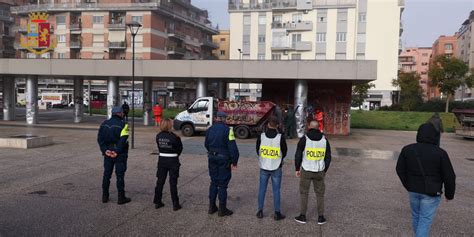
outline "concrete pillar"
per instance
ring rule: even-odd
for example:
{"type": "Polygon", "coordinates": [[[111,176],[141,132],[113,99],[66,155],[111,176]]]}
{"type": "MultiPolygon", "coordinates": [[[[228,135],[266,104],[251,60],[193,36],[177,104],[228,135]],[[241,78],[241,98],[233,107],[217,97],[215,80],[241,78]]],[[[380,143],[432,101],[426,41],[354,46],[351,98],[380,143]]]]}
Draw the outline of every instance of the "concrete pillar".
{"type": "Polygon", "coordinates": [[[74,81],[74,123],[78,123],[82,122],[83,118],[83,113],[84,107],[83,103],[84,99],[83,82],[84,82],[82,78],[75,78],[74,81]]]}
{"type": "Polygon", "coordinates": [[[3,120],[7,121],[11,121],[15,120],[16,93],[15,86],[15,79],[13,76],[12,78],[4,77],[3,80],[3,120]]]}
{"type": "Polygon", "coordinates": [[[144,79],[143,82],[143,103],[144,109],[143,118],[143,122],[145,126],[149,126],[153,125],[152,114],[152,83],[153,81],[149,79],[144,79]]]}
{"type": "Polygon", "coordinates": [[[196,96],[196,98],[205,97],[207,96],[207,79],[203,78],[199,78],[198,80],[197,78],[196,96]]]}
{"type": "Polygon", "coordinates": [[[26,77],[26,120],[27,124],[37,124],[38,122],[38,115],[39,117],[38,110],[38,76],[31,75],[26,77]]]}
{"type": "Polygon", "coordinates": [[[217,92],[219,99],[221,99],[225,100],[227,95],[227,83],[223,81],[218,81],[218,94],[217,92]]]}
{"type": "Polygon", "coordinates": [[[295,103],[296,131],[299,138],[303,137],[305,132],[306,121],[306,117],[305,108],[307,107],[307,103],[308,89],[307,81],[303,80],[297,80],[295,83],[295,97],[294,99],[295,103]]]}
{"type": "Polygon", "coordinates": [[[112,118],[112,108],[115,106],[119,106],[120,101],[119,100],[119,81],[117,77],[109,77],[107,83],[107,112],[108,118],[112,118]]]}

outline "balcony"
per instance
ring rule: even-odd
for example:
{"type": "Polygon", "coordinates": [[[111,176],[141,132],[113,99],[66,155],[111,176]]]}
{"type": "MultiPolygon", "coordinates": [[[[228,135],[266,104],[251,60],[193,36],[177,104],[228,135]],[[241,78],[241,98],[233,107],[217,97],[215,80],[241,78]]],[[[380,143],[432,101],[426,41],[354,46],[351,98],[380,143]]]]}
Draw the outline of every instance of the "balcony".
{"type": "Polygon", "coordinates": [[[357,0],[313,0],[313,6],[317,8],[343,8],[356,7],[357,3],[357,0]]]}
{"type": "Polygon", "coordinates": [[[400,56],[399,59],[399,63],[402,65],[416,65],[416,61],[414,57],[412,56],[400,56]]]}
{"type": "Polygon", "coordinates": [[[292,46],[293,47],[295,51],[311,51],[312,49],[312,42],[308,41],[301,41],[299,42],[294,42],[292,46]]]}
{"type": "Polygon", "coordinates": [[[120,23],[117,23],[109,22],[108,27],[109,30],[118,30],[118,31],[122,30],[126,30],[126,24],[124,22],[120,23]]]}
{"type": "Polygon", "coordinates": [[[206,39],[201,43],[201,47],[207,47],[213,49],[218,49],[220,47],[219,44],[213,42],[213,41],[206,39]]]}
{"type": "Polygon", "coordinates": [[[167,50],[168,55],[179,55],[184,56],[186,52],[186,49],[183,48],[178,46],[169,46],[168,45],[167,50]]]}
{"type": "Polygon", "coordinates": [[[168,33],[168,38],[171,38],[176,39],[182,41],[183,41],[187,38],[186,37],[184,34],[174,30],[170,30],[169,28],[168,33]]]}
{"type": "Polygon", "coordinates": [[[309,21],[300,21],[298,22],[288,22],[284,23],[278,22],[273,22],[272,25],[272,29],[285,29],[288,31],[309,31],[313,30],[313,22],[309,21]]]}
{"type": "Polygon", "coordinates": [[[73,49],[81,49],[82,47],[82,43],[79,41],[70,41],[70,48],[73,49]]]}
{"type": "Polygon", "coordinates": [[[125,41],[117,42],[110,42],[109,40],[108,44],[108,48],[111,49],[126,49],[127,46],[125,41]]]}
{"type": "Polygon", "coordinates": [[[73,34],[80,34],[82,29],[82,25],[79,23],[74,23],[70,24],[70,33],[73,34]]]}

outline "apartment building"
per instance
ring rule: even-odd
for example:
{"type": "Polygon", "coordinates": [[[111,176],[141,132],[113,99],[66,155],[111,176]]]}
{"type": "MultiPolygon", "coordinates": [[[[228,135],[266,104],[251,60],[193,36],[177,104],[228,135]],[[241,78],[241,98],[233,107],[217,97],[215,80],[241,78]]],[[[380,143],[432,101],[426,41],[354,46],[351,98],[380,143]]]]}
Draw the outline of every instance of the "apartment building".
{"type": "MultiPolygon", "coordinates": [[[[12,12],[17,16],[16,29],[18,33],[16,39],[17,57],[21,58],[95,59],[116,60],[132,58],[132,37],[126,23],[132,21],[136,21],[142,24],[135,39],[135,58],[139,60],[164,59],[213,59],[212,50],[217,49],[218,45],[212,42],[212,35],[218,34],[218,30],[214,28],[208,18],[208,12],[193,5],[190,0],[71,0],[40,0],[23,3],[19,6],[12,8],[12,12]],[[56,40],[56,46],[53,50],[38,56],[28,51],[24,45],[28,35],[29,13],[42,12],[49,14],[48,21],[51,26],[51,32],[56,40]]],[[[177,82],[154,83],[155,95],[159,101],[168,101],[185,99],[190,101],[194,100],[194,85],[177,82]]],[[[126,99],[131,94],[124,90],[122,98],[126,99]]],[[[100,89],[103,83],[94,82],[100,89]]]]}
{"type": "MultiPolygon", "coordinates": [[[[49,21],[57,41],[57,45],[53,52],[46,53],[43,57],[82,59],[131,59],[132,48],[130,32],[125,24],[130,21],[140,22],[143,26],[136,37],[136,59],[208,59],[212,54],[212,50],[218,47],[212,41],[212,35],[218,33],[209,20],[207,12],[192,5],[190,0],[160,1],[154,0],[142,0],[138,1],[132,0],[64,0],[60,2],[54,1],[40,0],[32,3],[12,8],[12,12],[19,16],[18,22],[20,35],[18,43],[23,42],[27,39],[27,26],[29,19],[29,14],[33,12],[45,12],[49,14],[49,21]]],[[[28,52],[20,46],[20,58],[37,57],[28,52]]]]}
{"type": "Polygon", "coordinates": [[[212,36],[213,40],[213,42],[219,46],[219,48],[213,50],[213,53],[216,58],[220,60],[229,60],[230,38],[230,31],[228,30],[221,30],[219,34],[215,35],[212,36]]]}
{"type": "MultiPolygon", "coordinates": [[[[457,51],[457,34],[450,36],[441,35],[434,43],[432,47],[432,56],[430,62],[430,63],[437,57],[441,55],[444,55],[448,57],[452,57],[455,56],[455,52],[457,51]]],[[[438,88],[434,87],[428,86],[428,100],[430,100],[434,98],[438,98],[442,96],[438,88]]]]}
{"type": "Polygon", "coordinates": [[[404,0],[255,0],[229,0],[230,26],[230,59],[275,60],[377,60],[378,64],[377,68],[378,76],[375,82],[376,88],[370,91],[370,102],[376,106],[390,105],[393,101],[395,88],[391,84],[392,80],[397,77],[400,35],[403,29],[400,19],[404,6],[404,0]]]}
{"type": "Polygon", "coordinates": [[[1,0],[0,3],[0,58],[14,58],[15,54],[14,43],[15,37],[13,32],[14,20],[10,13],[10,8],[14,3],[13,1],[1,0]]]}
{"type": "MultiPolygon", "coordinates": [[[[461,60],[468,64],[470,69],[474,71],[474,14],[474,10],[470,12],[469,18],[464,21],[460,28],[458,32],[457,39],[457,43],[456,58],[461,60]]],[[[456,100],[474,100],[474,88],[466,88],[462,87],[456,92],[455,97],[456,100]]]]}
{"type": "Polygon", "coordinates": [[[399,57],[399,69],[403,72],[409,73],[410,72],[414,72],[421,76],[419,82],[423,90],[423,95],[424,99],[428,99],[428,74],[430,61],[432,53],[432,47],[411,47],[404,50],[399,57]]]}

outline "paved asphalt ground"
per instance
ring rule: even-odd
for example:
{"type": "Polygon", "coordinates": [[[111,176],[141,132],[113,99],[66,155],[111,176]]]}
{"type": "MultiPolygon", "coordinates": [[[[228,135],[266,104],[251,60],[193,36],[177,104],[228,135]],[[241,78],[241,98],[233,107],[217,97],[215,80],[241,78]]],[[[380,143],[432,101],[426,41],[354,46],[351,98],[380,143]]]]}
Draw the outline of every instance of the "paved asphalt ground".
{"type": "MultiPolygon", "coordinates": [[[[168,184],[164,190],[164,208],[155,211],[152,203],[155,181],[157,155],[151,155],[156,149],[154,128],[137,127],[136,148],[130,152],[126,181],[127,194],[132,198],[132,203],[118,207],[115,186],[111,185],[111,202],[105,205],[100,202],[101,194],[102,162],[96,140],[98,123],[103,117],[88,118],[82,125],[65,124],[69,121],[69,112],[60,112],[42,113],[40,126],[30,127],[24,126],[24,119],[14,122],[0,122],[0,137],[27,134],[53,136],[55,144],[47,147],[25,150],[0,148],[0,236],[128,236],[185,235],[208,236],[241,235],[324,236],[411,236],[411,223],[407,192],[402,187],[395,172],[396,159],[402,146],[414,142],[416,133],[412,132],[369,130],[354,130],[350,137],[329,137],[334,152],[333,161],[326,178],[326,216],[329,222],[321,227],[317,225],[315,194],[311,193],[307,224],[296,223],[292,218],[299,214],[298,178],[294,176],[294,152],[297,140],[290,141],[289,157],[285,161],[282,188],[282,211],[288,218],[277,223],[273,218],[271,184],[268,188],[264,212],[265,218],[261,220],[255,217],[257,201],[258,177],[258,166],[255,153],[255,139],[239,140],[238,144],[242,155],[238,169],[234,174],[230,184],[228,207],[236,212],[233,216],[223,218],[207,215],[208,201],[207,196],[209,181],[206,158],[202,136],[183,138],[184,150],[178,188],[183,209],[176,212],[172,211],[168,184]]],[[[442,147],[448,151],[457,175],[457,187],[455,199],[450,202],[442,201],[432,228],[432,236],[474,236],[474,141],[464,140],[452,134],[443,134],[442,147]]]]}

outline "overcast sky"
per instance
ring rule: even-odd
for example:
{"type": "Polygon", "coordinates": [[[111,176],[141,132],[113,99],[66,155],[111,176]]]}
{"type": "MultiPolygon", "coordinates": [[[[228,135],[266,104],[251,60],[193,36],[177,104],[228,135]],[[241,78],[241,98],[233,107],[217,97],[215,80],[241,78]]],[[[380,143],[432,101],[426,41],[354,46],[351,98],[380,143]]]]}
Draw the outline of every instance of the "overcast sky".
{"type": "MultiPolygon", "coordinates": [[[[406,0],[406,6],[403,15],[404,28],[403,39],[404,47],[425,46],[431,46],[439,35],[452,35],[457,31],[464,20],[468,18],[470,11],[474,9],[474,0],[406,0]]],[[[210,17],[214,25],[218,24],[220,29],[228,29],[229,23],[227,8],[228,0],[192,0],[192,4],[209,11],[210,17]]]]}

